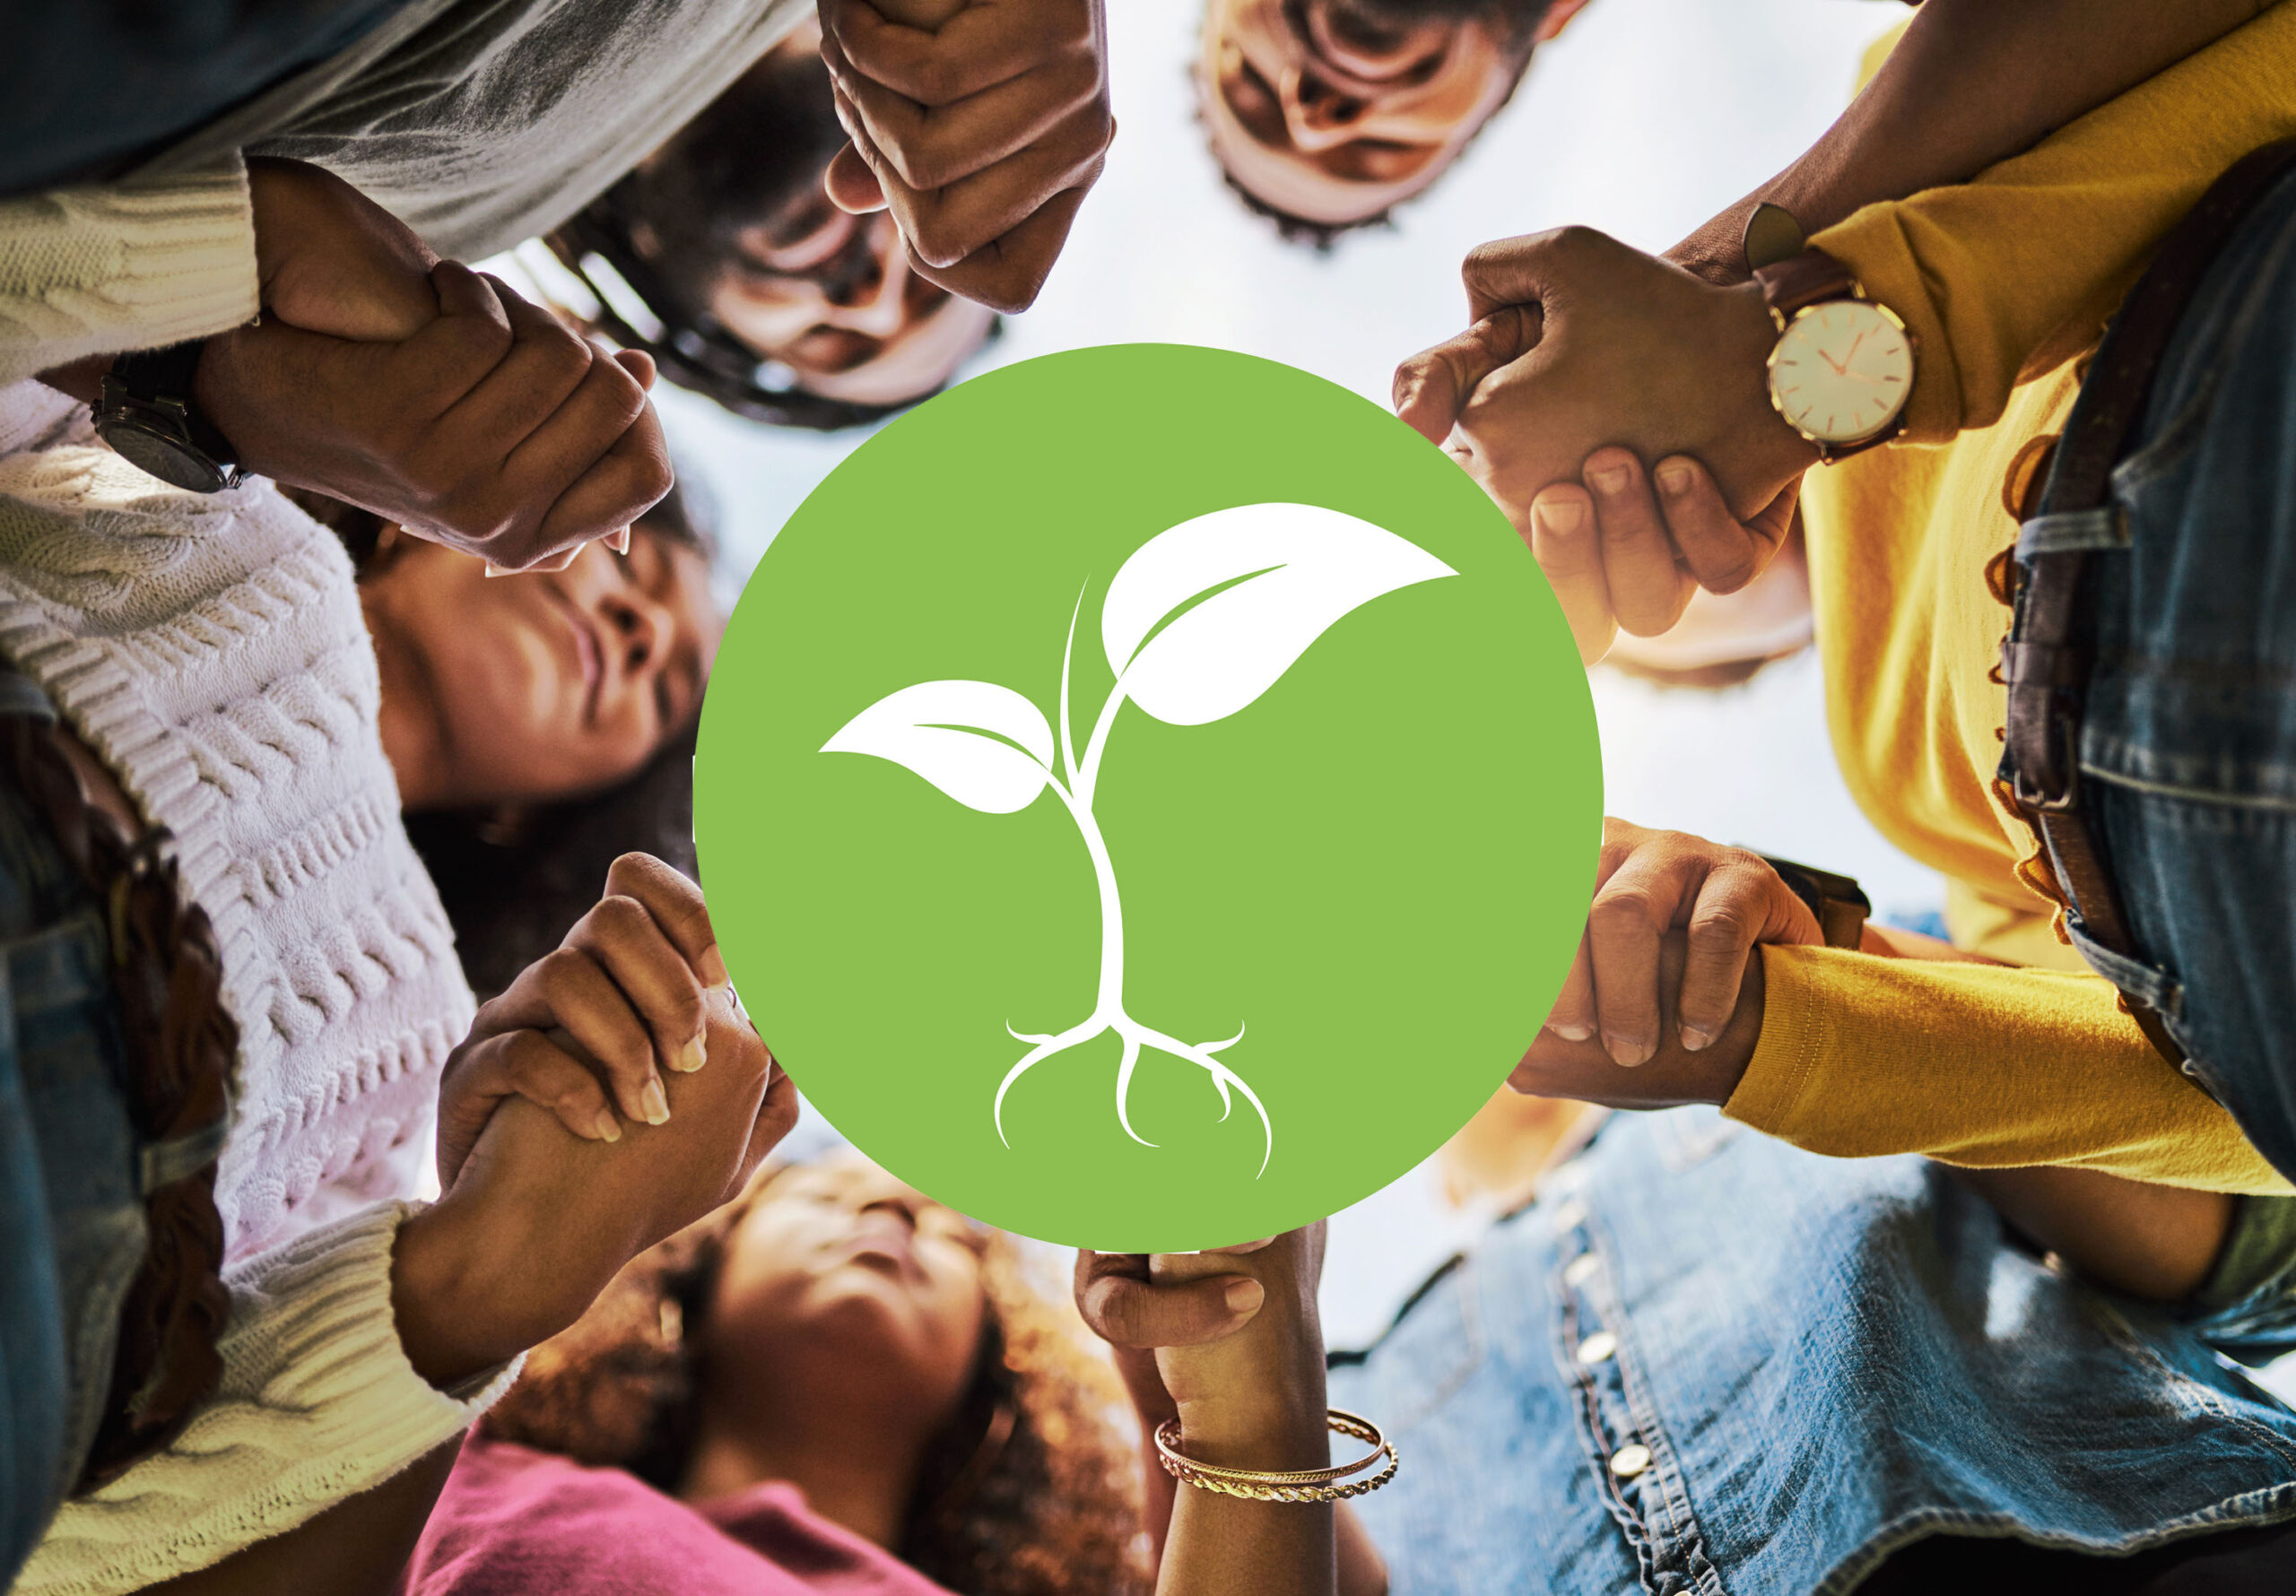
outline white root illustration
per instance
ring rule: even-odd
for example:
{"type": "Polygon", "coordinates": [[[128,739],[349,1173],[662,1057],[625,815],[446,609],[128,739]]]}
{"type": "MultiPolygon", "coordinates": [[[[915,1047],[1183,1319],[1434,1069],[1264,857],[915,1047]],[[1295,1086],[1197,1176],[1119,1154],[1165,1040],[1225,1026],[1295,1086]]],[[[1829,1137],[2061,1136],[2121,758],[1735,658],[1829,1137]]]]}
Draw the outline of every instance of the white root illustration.
{"type": "Polygon", "coordinates": [[[1222,1041],[1189,1043],[1139,1022],[1125,1008],[1125,927],[1117,873],[1092,807],[1103,759],[1118,711],[1126,701],[1170,725],[1206,724],[1239,712],[1263,696],[1326,629],[1383,594],[1457,573],[1412,543],[1367,521],[1318,507],[1279,502],[1239,507],[1184,521],[1144,543],[1116,573],[1101,606],[1101,641],[1115,681],[1078,758],[1072,721],[1069,687],[1083,591],[1070,619],[1059,677],[1058,735],[1034,703],[1011,689],[979,681],[932,681],[900,690],[862,711],[824,743],[822,752],[869,754],[902,766],[967,807],[992,815],[1022,811],[1049,789],[1073,818],[1093,870],[1101,915],[1100,967],[1096,1000],[1087,1019],[1052,1034],[1006,1031],[1029,1048],[1002,1078],[992,1105],[993,1123],[1007,1147],[1001,1110],[1014,1084],[1034,1066],[1113,1031],[1123,1047],[1115,1085],[1118,1123],[1134,1141],[1153,1147],[1129,1123],[1128,1090],[1144,1051],[1156,1051],[1203,1069],[1219,1092],[1224,1122],[1240,1093],[1264,1125],[1263,1175],[1273,1153],[1273,1124],[1265,1105],[1245,1080],[1216,1055],[1242,1040],[1244,1028],[1222,1041]]]}

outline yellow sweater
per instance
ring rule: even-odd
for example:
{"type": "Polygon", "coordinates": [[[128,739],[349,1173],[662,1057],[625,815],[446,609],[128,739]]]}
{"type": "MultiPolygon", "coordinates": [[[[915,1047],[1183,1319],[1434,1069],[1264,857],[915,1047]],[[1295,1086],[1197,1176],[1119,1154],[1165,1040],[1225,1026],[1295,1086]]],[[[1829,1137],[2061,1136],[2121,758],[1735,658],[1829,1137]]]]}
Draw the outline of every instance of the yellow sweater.
{"type": "Polygon", "coordinates": [[[1920,340],[1907,441],[1812,473],[1804,490],[1812,585],[1833,743],[1852,794],[1885,836],[1952,879],[1948,921],[1960,945],[2030,967],[1892,960],[1828,949],[1765,948],[1766,1009],[1760,1045],[1726,1113],[1800,1146],[1844,1157],[1913,1150],[1970,1167],[2067,1163],[2165,1184],[2251,1193],[2295,1191],[2256,1153],[2223,1111],[2152,1050],[2108,984],[2052,934],[2052,903],[2021,881],[2017,867],[2037,852],[2033,833],[1993,792],[2005,690],[1989,677],[2009,616],[1987,585],[1985,565],[2016,537],[2004,488],[2029,439],[2058,432],[2078,387],[2075,358],[2089,349],[2161,239],[2222,171],[2251,148],[2296,134],[2296,4],[2283,4],[1969,184],[1868,207],[1813,241],[1845,261],[1920,340]]]}

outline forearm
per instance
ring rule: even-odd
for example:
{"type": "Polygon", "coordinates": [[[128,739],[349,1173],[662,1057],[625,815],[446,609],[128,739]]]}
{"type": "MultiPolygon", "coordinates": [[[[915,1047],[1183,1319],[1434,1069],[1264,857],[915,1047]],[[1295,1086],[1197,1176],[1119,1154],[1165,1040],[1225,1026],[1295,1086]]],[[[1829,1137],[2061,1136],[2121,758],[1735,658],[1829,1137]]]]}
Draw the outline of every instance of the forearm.
{"type": "Polygon", "coordinates": [[[333,1596],[391,1596],[460,1452],[461,1436],[424,1455],[385,1483],[332,1506],[294,1530],[260,1542],[204,1569],[150,1588],[170,1596],[296,1596],[322,1590],[333,1596]]]}
{"type": "Polygon", "coordinates": [[[2285,1193],[2289,1185],[2248,1142],[2228,1114],[2157,1054],[2118,1003],[2114,989],[2099,976],[1978,964],[1878,957],[1830,949],[1768,946],[1761,950],[1764,991],[1759,1037],[1724,1112],[1758,1129],[1816,1152],[1848,1158],[1917,1151],[1963,1167],[2071,1165],[2144,1182],[2217,1192],[2285,1193]]]}
{"type": "Polygon", "coordinates": [[[1829,131],[1793,164],[1699,229],[1669,254],[1716,282],[1741,281],[1747,271],[1740,247],[1746,218],[1760,202],[1782,205],[1811,233],[1841,221],[1866,204],[1906,197],[1925,189],[1961,183],[2217,39],[2264,10],[2264,0],[2194,0],[2167,7],[2150,0],[1926,0],[1886,61],[1829,131]]]}
{"type": "Polygon", "coordinates": [[[2057,1253],[2083,1273],[2119,1291],[2163,1302],[2183,1301],[2208,1279],[2229,1233],[2238,1200],[2228,1194],[2135,1182],[2085,1169],[2056,1166],[1989,1169],[1956,1169],[1956,1178],[1990,1201],[2011,1225],[2043,1250],[2057,1253]]]}

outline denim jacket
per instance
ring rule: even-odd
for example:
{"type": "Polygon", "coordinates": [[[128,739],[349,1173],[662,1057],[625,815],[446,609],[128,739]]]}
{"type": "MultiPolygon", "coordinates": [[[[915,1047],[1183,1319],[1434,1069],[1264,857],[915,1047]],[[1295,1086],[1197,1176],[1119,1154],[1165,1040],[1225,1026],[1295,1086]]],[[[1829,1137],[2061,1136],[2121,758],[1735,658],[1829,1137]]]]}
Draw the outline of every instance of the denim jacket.
{"type": "Polygon", "coordinates": [[[1389,1565],[1393,1593],[1800,1596],[1849,1591],[1892,1550],[1932,1532],[2010,1536],[2069,1548],[2122,1553],[2194,1532],[2296,1516],[2296,1418],[2213,1349],[2220,1328],[2253,1353],[2292,1340],[2280,1286],[2196,1323],[2080,1282],[2006,1241],[1994,1210],[1922,1158],[1826,1159],[1747,1132],[1708,1109],[1614,1118],[1541,1194],[1427,1283],[1369,1352],[1335,1358],[1329,1400],[1381,1423],[1402,1458],[1397,1478],[1355,1505],[1389,1565]]]}

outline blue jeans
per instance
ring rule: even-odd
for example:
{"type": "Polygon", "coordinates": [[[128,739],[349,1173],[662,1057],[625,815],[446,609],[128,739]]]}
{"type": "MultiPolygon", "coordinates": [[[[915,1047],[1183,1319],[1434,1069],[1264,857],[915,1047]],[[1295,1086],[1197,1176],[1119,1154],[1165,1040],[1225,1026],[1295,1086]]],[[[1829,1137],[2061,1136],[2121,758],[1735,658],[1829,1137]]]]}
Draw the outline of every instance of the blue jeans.
{"type": "MultiPolygon", "coordinates": [[[[137,1150],[122,1089],[124,1061],[103,922],[89,895],[12,782],[0,781],[0,1586],[11,1582],[79,1473],[109,1392],[120,1304],[144,1254],[146,1231],[135,1171],[137,1150]]],[[[0,673],[0,693],[29,688],[23,678],[0,673]]]]}
{"type": "Polygon", "coordinates": [[[2260,201],[2204,281],[2167,351],[2133,450],[2114,472],[2114,498],[2125,513],[2127,541],[2092,558],[2098,654],[2079,750],[2081,775],[2138,957],[2131,962],[2100,949],[2074,924],[2075,945],[2116,984],[2154,998],[2194,1076],[2229,1108],[2255,1145],[2283,1173],[2296,1179],[2296,176],[2260,201]]]}
{"type": "Polygon", "coordinates": [[[325,60],[396,10],[402,0],[41,0],[9,9],[6,49],[0,53],[0,195],[109,178],[147,154],[307,65],[325,60]]]}
{"type": "MultiPolygon", "coordinates": [[[[2296,1271],[2285,1271],[2231,1312],[2192,1319],[2092,1288],[2014,1244],[1996,1211],[1940,1167],[1913,1157],[1834,1159],[1805,1152],[1696,1108],[1613,1117],[1540,1197],[1428,1283],[1370,1351],[1335,1359],[1328,1400],[1379,1423],[1402,1457],[1396,1479],[1352,1505],[1388,1564],[1393,1596],[1843,1596],[1902,1549],[1935,1536],[2000,1540],[2118,1559],[2296,1519],[2296,1418],[2219,1356],[2231,1340],[2257,1357],[2296,1345],[2296,1271]]],[[[2031,1584],[2032,1591],[2091,1589],[2079,1574],[2031,1584]]]]}

